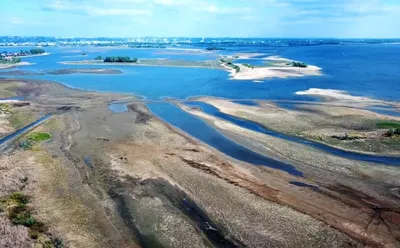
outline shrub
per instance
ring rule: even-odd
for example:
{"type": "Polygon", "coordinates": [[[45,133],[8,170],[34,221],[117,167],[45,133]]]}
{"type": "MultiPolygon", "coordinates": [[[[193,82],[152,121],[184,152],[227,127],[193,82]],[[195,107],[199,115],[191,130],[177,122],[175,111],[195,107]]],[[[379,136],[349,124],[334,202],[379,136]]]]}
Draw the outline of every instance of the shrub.
{"type": "Polygon", "coordinates": [[[102,56],[98,56],[94,59],[97,60],[103,60],[102,56]]]}
{"type": "Polygon", "coordinates": [[[385,132],[385,136],[390,137],[394,136],[395,135],[400,135],[400,128],[397,128],[393,129],[389,129],[389,130],[385,132]]]}
{"type": "Polygon", "coordinates": [[[400,122],[395,122],[384,121],[376,123],[376,125],[378,128],[387,129],[392,128],[399,129],[400,127],[400,122]]]}
{"type": "Polygon", "coordinates": [[[15,192],[8,198],[14,201],[19,205],[24,204],[28,204],[29,202],[29,197],[19,192],[15,192]]]}
{"type": "Polygon", "coordinates": [[[305,68],[309,66],[305,63],[303,62],[297,62],[293,61],[292,63],[292,67],[296,67],[305,68]]]}
{"type": "Polygon", "coordinates": [[[46,52],[45,51],[44,49],[37,48],[39,49],[32,49],[31,48],[30,53],[34,55],[38,54],[42,54],[46,52]]]}
{"type": "Polygon", "coordinates": [[[246,63],[242,65],[252,69],[254,68],[254,66],[246,63]]]}
{"type": "Polygon", "coordinates": [[[104,62],[111,63],[135,63],[139,60],[136,58],[132,58],[131,60],[131,58],[127,56],[121,57],[122,56],[119,56],[115,57],[108,57],[104,58],[104,62]]]}

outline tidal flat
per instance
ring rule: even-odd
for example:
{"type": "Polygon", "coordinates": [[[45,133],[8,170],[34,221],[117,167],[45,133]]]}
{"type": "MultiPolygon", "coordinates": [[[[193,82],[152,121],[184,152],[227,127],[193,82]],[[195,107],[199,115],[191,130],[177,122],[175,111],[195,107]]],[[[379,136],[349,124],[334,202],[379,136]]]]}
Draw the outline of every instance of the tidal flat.
{"type": "MultiPolygon", "coordinates": [[[[29,243],[60,240],[68,246],[83,247],[148,247],[284,247],[362,247],[366,245],[380,247],[394,247],[399,236],[397,221],[399,214],[394,207],[399,200],[389,191],[399,184],[395,169],[370,164],[333,161],[339,164],[316,167],[311,160],[307,166],[302,159],[288,156],[272,150],[264,153],[278,159],[296,161],[294,165],[305,173],[303,177],[293,176],[283,171],[262,166],[257,166],[229,157],[210,146],[159,119],[137,98],[131,95],[91,92],[68,88],[58,83],[35,80],[10,79],[1,81],[1,85],[12,90],[31,104],[23,107],[40,115],[53,114],[50,118],[30,132],[21,135],[20,141],[7,144],[7,149],[2,150],[1,166],[9,171],[1,181],[0,197],[7,197],[15,191],[30,197],[28,206],[33,209],[32,216],[46,227],[47,232],[39,232],[40,239],[27,238],[29,243]],[[47,133],[49,139],[36,141],[31,147],[23,148],[20,142],[38,133],[47,133]],[[113,113],[107,106],[117,99],[125,102],[128,107],[128,112],[113,113]],[[292,180],[317,185],[318,191],[292,185],[292,180]],[[383,222],[376,222],[374,218],[381,218],[383,222]],[[387,223],[393,223],[387,231],[387,223]]],[[[266,137],[260,137],[250,132],[238,130],[241,134],[238,139],[248,139],[253,143],[264,141],[266,137]]],[[[11,105],[8,112],[3,118],[8,118],[20,107],[11,105]]],[[[232,133],[227,137],[233,137],[237,128],[231,125],[227,130],[232,133]]],[[[271,139],[277,145],[289,147],[293,145],[271,139]]],[[[310,156],[319,156],[317,151],[311,151],[310,156]]],[[[11,206],[2,205],[6,210],[11,206]]],[[[6,212],[2,217],[7,218],[6,212]]]]}

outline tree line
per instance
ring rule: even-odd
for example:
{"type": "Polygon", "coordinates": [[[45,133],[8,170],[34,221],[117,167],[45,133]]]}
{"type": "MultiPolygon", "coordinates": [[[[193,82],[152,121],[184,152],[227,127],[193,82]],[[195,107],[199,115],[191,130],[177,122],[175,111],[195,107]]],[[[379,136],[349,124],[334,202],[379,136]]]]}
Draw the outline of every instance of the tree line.
{"type": "Polygon", "coordinates": [[[94,59],[96,60],[103,60],[103,62],[110,63],[137,63],[138,59],[136,58],[131,58],[127,56],[115,56],[107,57],[103,58],[102,56],[99,56],[94,59]]]}

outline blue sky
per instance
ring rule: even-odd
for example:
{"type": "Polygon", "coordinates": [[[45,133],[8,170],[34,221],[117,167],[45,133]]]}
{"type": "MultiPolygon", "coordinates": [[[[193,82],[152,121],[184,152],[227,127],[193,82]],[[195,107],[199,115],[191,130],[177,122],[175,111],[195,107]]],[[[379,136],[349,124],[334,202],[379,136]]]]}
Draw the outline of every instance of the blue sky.
{"type": "Polygon", "coordinates": [[[0,0],[0,7],[2,14],[0,25],[0,35],[22,35],[31,36],[40,35],[78,37],[93,37],[97,36],[116,37],[162,36],[217,37],[328,37],[351,38],[400,38],[400,0],[0,0]]]}

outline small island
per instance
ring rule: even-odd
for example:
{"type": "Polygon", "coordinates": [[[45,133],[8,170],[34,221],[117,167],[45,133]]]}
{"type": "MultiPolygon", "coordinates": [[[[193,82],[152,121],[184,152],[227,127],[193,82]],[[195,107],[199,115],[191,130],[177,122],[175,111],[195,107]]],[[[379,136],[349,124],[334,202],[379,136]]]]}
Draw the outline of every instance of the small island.
{"type": "MultiPolygon", "coordinates": [[[[32,50],[27,50],[25,51],[21,50],[20,52],[16,52],[12,53],[11,52],[3,51],[0,55],[0,60],[1,68],[8,68],[11,66],[22,63],[21,57],[25,57],[32,56],[42,55],[46,53],[45,50],[41,49],[30,49],[32,50]]],[[[26,63],[24,64],[28,64],[30,63],[26,63]]]]}
{"type": "Polygon", "coordinates": [[[94,59],[97,61],[103,61],[105,63],[137,63],[138,61],[138,59],[136,58],[131,58],[127,56],[117,56],[107,57],[103,58],[102,56],[99,56],[94,59]]]}

